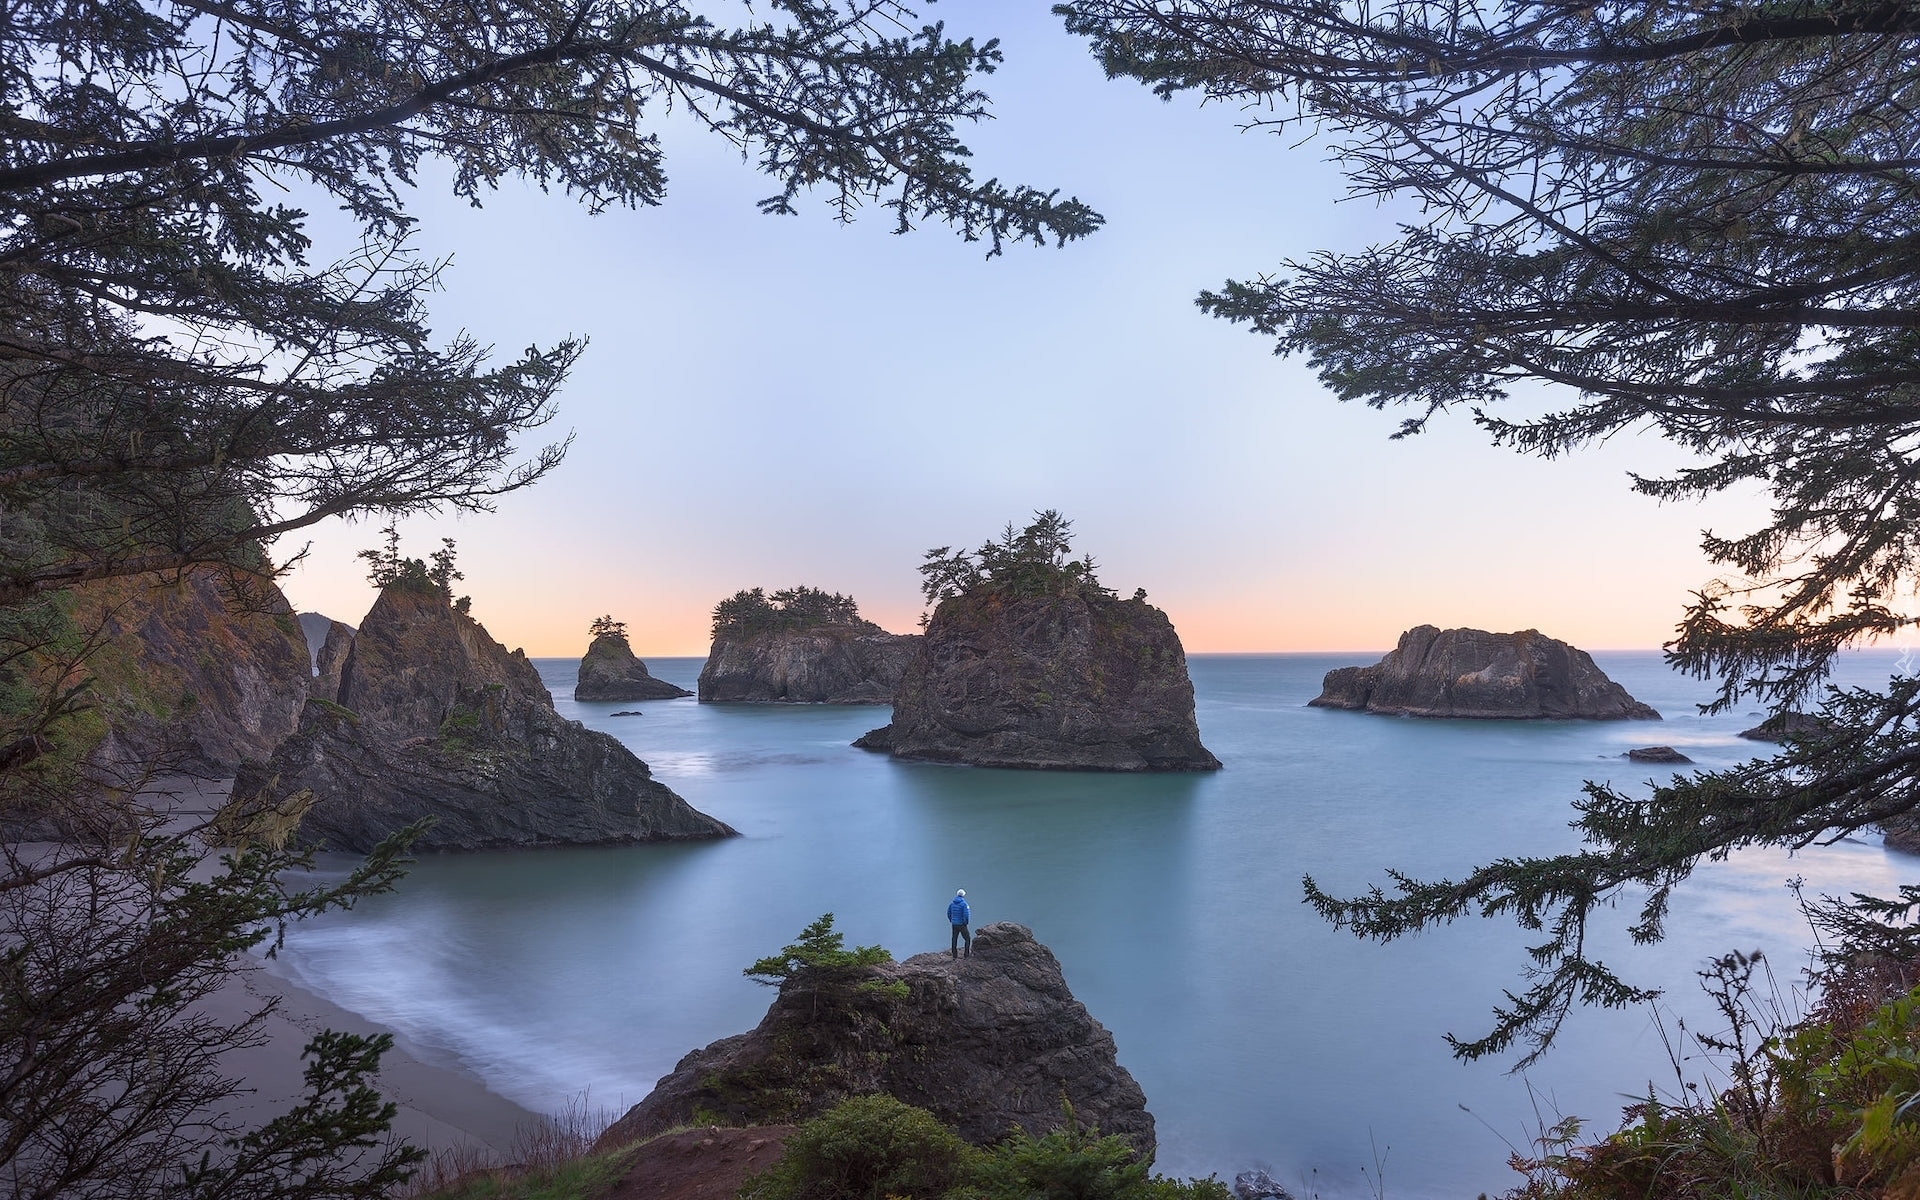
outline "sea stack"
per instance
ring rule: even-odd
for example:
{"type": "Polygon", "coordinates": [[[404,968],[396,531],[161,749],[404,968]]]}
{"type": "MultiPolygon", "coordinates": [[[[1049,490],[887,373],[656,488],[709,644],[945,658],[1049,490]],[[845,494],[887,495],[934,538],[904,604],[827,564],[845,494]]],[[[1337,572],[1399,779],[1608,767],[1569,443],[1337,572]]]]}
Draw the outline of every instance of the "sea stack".
{"type": "Polygon", "coordinates": [[[940,601],[893,697],[893,721],[854,743],[902,759],[1012,768],[1123,771],[1193,771],[1218,769],[1222,764],[1199,740],[1193,690],[1181,641],[1165,613],[1146,602],[1144,590],[1123,601],[1095,579],[1091,560],[1067,560],[1067,521],[1047,511],[1027,530],[940,563],[930,554],[929,596],[940,601]]]}
{"type": "Polygon", "coordinates": [[[426,816],[437,821],[414,845],[415,850],[461,850],[558,844],[596,844],[715,838],[733,833],[653,779],[647,766],[615,739],[559,717],[534,667],[522,651],[508,652],[428,578],[404,575],[387,583],[351,642],[335,697],[308,699],[296,731],[280,743],[269,762],[242,764],[233,794],[294,811],[307,804],[297,837],[322,848],[366,852],[386,836],[426,816]]]}
{"type": "Polygon", "coordinates": [[[699,699],[704,702],[772,703],[883,704],[890,700],[920,637],[890,633],[860,616],[853,597],[802,586],[766,594],[759,588],[740,591],[714,608],[711,651],[697,681],[699,699]]]}
{"type": "Polygon", "coordinates": [[[1424,624],[1402,634],[1397,648],[1373,666],[1340,668],[1326,674],[1321,695],[1309,702],[1311,706],[1431,718],[1512,719],[1659,720],[1660,713],[1636,700],[1601,671],[1586,652],[1532,630],[1501,634],[1471,629],[1442,630],[1424,624]]]}
{"type": "Polygon", "coordinates": [[[575,701],[633,701],[690,697],[692,692],[652,676],[643,661],[635,656],[626,637],[625,624],[604,616],[595,620],[590,629],[593,639],[580,664],[574,695],[575,701]]]}
{"type": "Polygon", "coordinates": [[[970,958],[951,959],[945,949],[863,969],[850,978],[834,978],[806,968],[787,978],[758,1028],[688,1053],[648,1096],[600,1135],[598,1149],[620,1147],[669,1129],[696,1123],[753,1126],[793,1123],[815,1116],[851,1096],[882,1093],[929,1111],[967,1140],[984,1145],[1000,1141],[1016,1126],[1037,1137],[1062,1127],[1064,1098],[1081,1123],[1127,1140],[1146,1162],[1155,1154],[1154,1123],[1140,1086],[1117,1060],[1114,1038],[1069,991],[1055,956],[1020,924],[994,923],[977,930],[970,958]]]}

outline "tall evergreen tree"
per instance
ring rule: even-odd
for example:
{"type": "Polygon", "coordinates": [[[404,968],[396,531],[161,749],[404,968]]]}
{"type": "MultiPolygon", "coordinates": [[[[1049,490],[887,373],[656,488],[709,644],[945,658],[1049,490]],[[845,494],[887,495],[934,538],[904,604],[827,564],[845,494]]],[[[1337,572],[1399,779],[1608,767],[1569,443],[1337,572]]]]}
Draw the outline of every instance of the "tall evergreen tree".
{"type": "MultiPolygon", "coordinates": [[[[1350,900],[1306,886],[1319,911],[1364,937],[1395,938],[1473,912],[1508,915],[1540,932],[1527,988],[1499,1010],[1489,1035],[1455,1043],[1469,1057],[1547,1043],[1574,1000],[1621,1006],[1650,994],[1587,956],[1589,922],[1625,897],[1637,913],[1628,930],[1638,942],[1660,938],[1671,892],[1700,863],[1750,845],[1809,846],[1911,811],[1920,800],[1920,688],[1902,678],[1882,692],[1824,693],[1832,657],[1844,646],[1911,628],[1920,519],[1920,4],[1874,0],[1580,1],[1070,0],[1054,10],[1090,42],[1109,74],[1239,107],[1253,129],[1320,135],[1358,196],[1412,202],[1418,214],[1390,240],[1354,253],[1320,253],[1202,294],[1200,306],[1304,356],[1340,398],[1409,409],[1402,437],[1443,413],[1463,409],[1500,444],[1549,458],[1629,429],[1652,429],[1698,456],[1700,465],[1633,483],[1644,494],[1674,500],[1752,486],[1771,496],[1771,519],[1748,533],[1706,535],[1703,547],[1724,572],[1695,594],[1667,651],[1674,666],[1718,682],[1717,711],[1751,694],[1780,712],[1824,700],[1821,731],[1792,741],[1780,758],[1632,794],[1592,784],[1576,808],[1587,848],[1572,855],[1505,858],[1460,880],[1425,882],[1394,874],[1390,888],[1350,900]],[[1501,407],[1517,384],[1569,397],[1557,412],[1514,418],[1501,407]]],[[[1843,945],[1920,950],[1909,933],[1920,890],[1823,911],[1843,945]]]]}

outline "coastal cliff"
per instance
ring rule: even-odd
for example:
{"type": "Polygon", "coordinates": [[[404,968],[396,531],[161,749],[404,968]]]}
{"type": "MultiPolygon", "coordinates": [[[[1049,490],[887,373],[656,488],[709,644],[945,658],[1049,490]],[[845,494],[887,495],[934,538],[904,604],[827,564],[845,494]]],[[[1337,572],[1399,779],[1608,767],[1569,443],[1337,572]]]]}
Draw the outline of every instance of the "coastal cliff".
{"type": "Polygon", "coordinates": [[[701,702],[772,703],[884,704],[891,698],[920,640],[918,635],[895,635],[860,617],[854,598],[803,586],[765,594],[760,588],[740,591],[714,608],[711,651],[697,681],[701,702]]]}
{"type": "Polygon", "coordinates": [[[392,832],[426,816],[437,821],[415,844],[417,850],[457,850],[564,843],[615,843],[724,837],[733,832],[652,779],[648,766],[613,738],[559,717],[535,669],[522,651],[507,652],[479,623],[450,604],[444,590],[418,580],[387,584],[351,641],[335,697],[307,700],[296,731],[279,745],[268,762],[244,765],[235,784],[235,794],[290,805],[306,790],[314,797],[300,824],[301,838],[326,848],[364,852],[392,832]]]}
{"type": "Polygon", "coordinates": [[[595,635],[580,663],[574,695],[576,701],[634,701],[688,697],[692,692],[652,676],[644,663],[633,652],[621,625],[603,617],[608,627],[595,635]]]}
{"type": "Polygon", "coordinates": [[[805,970],[787,979],[758,1027],[687,1054],[651,1093],[600,1136],[599,1147],[612,1148],[687,1124],[778,1125],[810,1118],[851,1096],[882,1093],[926,1110],[976,1145],[997,1142],[1016,1124],[1037,1137],[1061,1126],[1063,1095],[1080,1121],[1127,1140],[1147,1160],[1155,1153],[1154,1125],[1140,1087],[1118,1061],[1113,1037],[1070,993],[1054,955],[1020,924],[994,923],[977,930],[971,957],[953,960],[943,950],[869,968],[856,980],[826,982],[805,970]]]}
{"type": "Polygon", "coordinates": [[[75,625],[100,630],[104,643],[83,668],[92,680],[89,697],[107,727],[94,753],[111,762],[175,761],[218,770],[232,769],[241,759],[264,757],[295,728],[311,681],[310,659],[300,627],[286,599],[269,578],[244,578],[245,595],[235,595],[230,580],[207,568],[179,573],[88,584],[74,589],[75,625]]]}
{"type": "Polygon", "coordinates": [[[892,721],[854,743],[863,748],[889,751],[896,758],[995,767],[1124,771],[1214,770],[1222,764],[1200,741],[1191,683],[1181,642],[1166,614],[1139,597],[1129,600],[1077,592],[1019,598],[988,588],[942,601],[895,694],[892,721]]]}
{"type": "Polygon", "coordinates": [[[1373,666],[1339,668],[1326,674],[1322,692],[1309,706],[1418,717],[1492,719],[1659,720],[1661,714],[1632,697],[1598,668],[1586,652],[1532,630],[1503,634],[1471,629],[1441,630],[1426,624],[1403,633],[1395,650],[1373,666]]]}

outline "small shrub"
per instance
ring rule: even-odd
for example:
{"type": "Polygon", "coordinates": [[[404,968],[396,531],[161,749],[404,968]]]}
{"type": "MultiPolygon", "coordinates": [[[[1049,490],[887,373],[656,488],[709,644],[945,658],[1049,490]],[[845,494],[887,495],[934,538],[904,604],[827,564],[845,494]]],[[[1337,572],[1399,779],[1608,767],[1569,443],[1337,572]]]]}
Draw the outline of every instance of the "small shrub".
{"type": "Polygon", "coordinates": [[[477,739],[481,731],[481,713],[475,708],[457,703],[443,719],[437,730],[438,739],[450,749],[464,749],[477,739]]]}
{"type": "Polygon", "coordinates": [[[359,724],[361,720],[360,716],[351,709],[336,702],[319,697],[312,697],[309,702],[314,704],[326,712],[355,724],[359,724]]]}
{"type": "Polygon", "coordinates": [[[807,926],[796,941],[783,948],[779,953],[758,960],[743,971],[745,975],[770,986],[779,986],[787,980],[803,972],[811,972],[829,979],[854,977],[881,963],[892,961],[891,953],[877,945],[845,949],[843,935],[833,929],[834,915],[829,911],[807,926]]]}
{"type": "Polygon", "coordinates": [[[1231,1200],[1231,1191],[1216,1177],[1181,1179],[1149,1174],[1151,1159],[1141,1159],[1130,1144],[1117,1136],[1102,1136],[1096,1126],[1081,1125],[1070,1102],[1062,1099],[1063,1126],[1038,1138],[1016,1127],[1005,1140],[977,1155],[967,1185],[951,1196],[949,1200],[1231,1200]]]}
{"type": "Polygon", "coordinates": [[[766,1172],[749,1179],[740,1190],[740,1200],[885,1200],[889,1196],[937,1200],[961,1184],[979,1154],[927,1112],[882,1094],[852,1098],[804,1124],[788,1139],[782,1159],[766,1172]]]}

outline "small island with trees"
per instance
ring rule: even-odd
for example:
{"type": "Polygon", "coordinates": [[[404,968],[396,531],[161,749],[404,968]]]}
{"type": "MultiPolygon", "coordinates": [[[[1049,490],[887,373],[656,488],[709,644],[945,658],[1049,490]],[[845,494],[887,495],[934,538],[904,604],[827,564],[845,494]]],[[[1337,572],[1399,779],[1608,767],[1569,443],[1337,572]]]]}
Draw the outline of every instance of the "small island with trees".
{"type": "Polygon", "coordinates": [[[861,617],[854,597],[801,585],[766,594],[760,587],[742,590],[716,604],[713,615],[711,650],[697,682],[701,702],[875,704],[887,703],[920,637],[894,634],[861,617]]]}
{"type": "Polygon", "coordinates": [[[1167,614],[1146,602],[1144,588],[1125,601],[1099,581],[1091,556],[1071,557],[1071,521],[1048,509],[1019,531],[1011,525],[976,551],[930,550],[921,568],[923,593],[934,608],[927,621],[926,634],[894,694],[893,721],[854,743],[904,759],[1016,768],[1127,771],[1215,770],[1222,764],[1200,741],[1184,650],[1167,614]]]}
{"type": "Polygon", "coordinates": [[[635,656],[627,639],[625,623],[604,615],[592,621],[589,630],[592,640],[580,664],[574,695],[575,701],[632,701],[689,697],[692,692],[651,675],[644,662],[635,656]]]}

